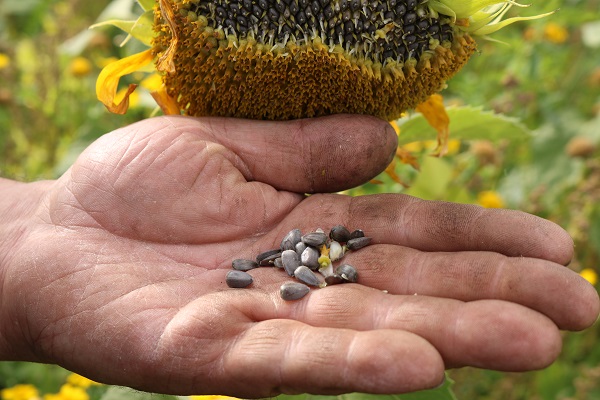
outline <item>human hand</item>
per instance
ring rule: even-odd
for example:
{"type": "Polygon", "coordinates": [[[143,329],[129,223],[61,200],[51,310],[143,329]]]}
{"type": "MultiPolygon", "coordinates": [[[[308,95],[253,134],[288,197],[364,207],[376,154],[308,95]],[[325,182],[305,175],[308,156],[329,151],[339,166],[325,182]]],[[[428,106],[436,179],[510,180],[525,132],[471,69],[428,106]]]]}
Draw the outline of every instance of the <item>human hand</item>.
{"type": "Polygon", "coordinates": [[[475,206],[423,201],[405,195],[352,196],[318,194],[307,197],[297,193],[335,191],[359,185],[384,169],[396,146],[395,135],[386,123],[370,117],[334,116],[325,118],[280,123],[211,118],[162,117],[143,121],[108,134],[91,145],[59,180],[26,184],[1,181],[0,255],[2,298],[0,318],[0,357],[54,363],[102,382],[123,385],[148,391],[183,394],[219,393],[245,397],[271,396],[280,392],[340,393],[345,392],[401,393],[440,385],[445,368],[469,365],[493,369],[518,371],[541,368],[552,362],[562,348],[558,329],[581,330],[593,323],[600,309],[596,290],[565,266],[572,256],[572,241],[558,225],[520,212],[483,209],[475,206]],[[314,290],[300,301],[286,302],[279,298],[278,285],[289,279],[283,271],[265,267],[251,270],[255,282],[247,289],[228,289],[224,278],[234,258],[251,258],[261,251],[277,247],[284,234],[294,227],[306,231],[338,224],[363,229],[376,243],[344,257],[359,270],[359,284],[345,284],[314,290]]]}

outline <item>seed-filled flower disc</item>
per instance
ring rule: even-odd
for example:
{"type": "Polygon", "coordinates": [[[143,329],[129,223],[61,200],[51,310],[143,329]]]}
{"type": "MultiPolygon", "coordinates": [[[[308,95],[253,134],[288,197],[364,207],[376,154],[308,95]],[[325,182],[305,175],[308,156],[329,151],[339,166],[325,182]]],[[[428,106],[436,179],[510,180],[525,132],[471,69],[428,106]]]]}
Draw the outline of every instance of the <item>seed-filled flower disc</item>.
{"type": "Polygon", "coordinates": [[[136,22],[108,21],[102,24],[115,24],[151,47],[148,51],[119,60],[105,68],[99,76],[96,89],[99,99],[113,112],[124,113],[128,106],[127,97],[136,87],[131,84],[123,100],[114,102],[120,77],[154,61],[164,84],[152,94],[165,113],[198,116],[222,116],[282,120],[346,113],[370,114],[389,120],[397,119],[402,112],[415,107],[443,88],[447,80],[462,68],[477,47],[471,35],[488,35],[513,22],[545,16],[503,18],[510,7],[522,5],[510,0],[159,0],[138,0],[146,12],[136,22]]]}
{"type": "Polygon", "coordinates": [[[474,40],[467,34],[455,28],[455,18],[440,13],[414,0],[169,0],[156,8],[155,25],[158,33],[154,41],[154,50],[169,94],[187,114],[195,116],[214,115],[278,120],[318,116],[339,113],[371,114],[390,120],[399,117],[402,112],[414,107],[442,88],[447,80],[463,66],[476,48],[474,40]]]}

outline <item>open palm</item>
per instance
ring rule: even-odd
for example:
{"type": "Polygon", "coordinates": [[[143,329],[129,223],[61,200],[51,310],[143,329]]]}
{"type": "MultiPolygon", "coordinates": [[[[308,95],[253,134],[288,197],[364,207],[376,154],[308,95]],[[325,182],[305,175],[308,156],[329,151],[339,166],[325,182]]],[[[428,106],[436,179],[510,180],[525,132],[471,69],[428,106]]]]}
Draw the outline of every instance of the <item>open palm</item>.
{"type": "Polygon", "coordinates": [[[527,370],[549,365],[561,350],[559,329],[582,329],[590,325],[599,313],[598,297],[591,285],[563,266],[571,259],[572,243],[564,231],[551,223],[523,213],[420,200],[402,195],[351,197],[335,194],[303,194],[339,191],[363,183],[385,168],[395,148],[395,134],[384,122],[370,117],[338,116],[282,123],[222,119],[156,118],[117,130],[94,142],[59,180],[22,185],[23,203],[11,255],[4,263],[1,324],[5,341],[17,358],[56,363],[100,381],[157,392],[188,394],[215,393],[251,397],[298,392],[331,393],[354,391],[391,393],[417,390],[441,384],[444,368],[467,365],[504,370],[527,370]],[[255,282],[247,289],[229,289],[224,280],[233,258],[249,258],[276,246],[290,229],[328,229],[337,224],[365,230],[375,244],[345,257],[360,271],[359,283],[316,289],[300,301],[286,302],[278,297],[278,286],[289,278],[283,271],[269,267],[251,270],[255,282]]]}

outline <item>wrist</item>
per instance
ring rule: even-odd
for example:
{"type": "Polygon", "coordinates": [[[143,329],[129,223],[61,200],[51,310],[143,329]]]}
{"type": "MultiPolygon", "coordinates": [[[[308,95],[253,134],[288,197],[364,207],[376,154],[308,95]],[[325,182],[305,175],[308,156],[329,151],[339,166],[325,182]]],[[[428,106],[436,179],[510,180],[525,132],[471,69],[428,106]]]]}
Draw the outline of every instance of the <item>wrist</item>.
{"type": "Polygon", "coordinates": [[[19,275],[21,269],[26,267],[22,261],[24,244],[33,231],[43,198],[50,183],[45,181],[30,183],[24,183],[0,178],[0,286],[1,290],[0,295],[0,360],[21,360],[38,361],[34,356],[25,334],[28,328],[24,325],[28,317],[19,312],[25,308],[20,305],[19,292],[13,286],[14,277],[19,275]]]}

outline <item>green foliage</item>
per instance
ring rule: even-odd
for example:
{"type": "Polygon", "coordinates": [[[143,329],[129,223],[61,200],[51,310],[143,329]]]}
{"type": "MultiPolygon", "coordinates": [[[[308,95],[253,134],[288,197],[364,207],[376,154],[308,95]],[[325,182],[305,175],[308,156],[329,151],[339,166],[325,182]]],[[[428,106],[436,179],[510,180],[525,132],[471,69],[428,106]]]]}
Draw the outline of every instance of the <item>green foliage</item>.
{"type": "MultiPolygon", "coordinates": [[[[490,111],[483,111],[482,107],[463,106],[459,107],[450,107],[446,110],[450,119],[450,129],[452,139],[469,140],[485,139],[494,142],[509,140],[514,142],[526,139],[530,136],[530,131],[517,119],[500,114],[496,114],[490,111]]],[[[414,114],[409,117],[397,121],[401,131],[399,138],[399,145],[430,139],[435,139],[437,133],[421,114],[414,114]]]]}
{"type": "Polygon", "coordinates": [[[92,28],[97,28],[109,25],[115,26],[130,35],[120,44],[123,45],[132,37],[138,40],[149,47],[151,46],[151,42],[154,35],[153,25],[154,21],[154,14],[152,10],[147,10],[139,18],[133,21],[125,21],[118,19],[112,19],[101,22],[92,26],[92,28]]]}
{"type": "Polygon", "coordinates": [[[281,395],[274,398],[277,400],[456,400],[456,398],[452,392],[451,387],[453,382],[449,379],[446,379],[443,385],[438,388],[434,389],[405,394],[389,395],[373,395],[361,393],[351,393],[334,396],[316,395],[305,394],[299,395],[281,395]]]}

